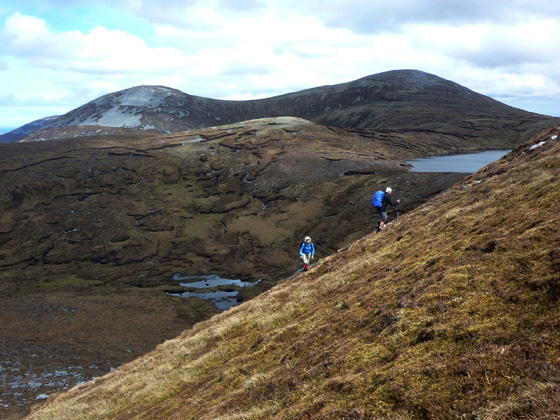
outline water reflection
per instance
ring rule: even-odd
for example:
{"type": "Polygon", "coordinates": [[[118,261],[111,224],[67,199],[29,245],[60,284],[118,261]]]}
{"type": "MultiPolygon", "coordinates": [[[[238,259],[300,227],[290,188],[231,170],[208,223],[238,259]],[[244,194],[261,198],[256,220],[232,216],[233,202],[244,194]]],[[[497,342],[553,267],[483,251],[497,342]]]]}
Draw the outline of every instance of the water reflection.
{"type": "Polygon", "coordinates": [[[181,286],[197,288],[201,288],[214,287],[224,285],[233,285],[241,287],[248,287],[253,285],[257,283],[260,279],[255,282],[249,282],[243,281],[239,279],[231,279],[223,278],[217,275],[197,276],[185,276],[180,273],[173,275],[173,280],[178,281],[182,281],[181,286]]]}
{"type": "Polygon", "coordinates": [[[217,308],[222,310],[226,310],[239,303],[236,298],[240,290],[225,290],[203,291],[205,289],[223,286],[233,286],[239,288],[246,287],[250,287],[260,282],[261,278],[253,282],[247,281],[243,281],[239,279],[230,279],[221,277],[217,275],[195,276],[188,276],[178,273],[171,278],[175,281],[179,281],[181,286],[199,290],[191,290],[184,292],[168,292],[169,295],[188,298],[198,298],[212,301],[217,308]]]}
{"type": "Polygon", "coordinates": [[[412,172],[446,172],[469,173],[473,173],[493,162],[499,159],[511,150],[492,150],[481,152],[455,155],[441,156],[435,156],[427,158],[414,159],[406,162],[413,165],[412,172]]]}

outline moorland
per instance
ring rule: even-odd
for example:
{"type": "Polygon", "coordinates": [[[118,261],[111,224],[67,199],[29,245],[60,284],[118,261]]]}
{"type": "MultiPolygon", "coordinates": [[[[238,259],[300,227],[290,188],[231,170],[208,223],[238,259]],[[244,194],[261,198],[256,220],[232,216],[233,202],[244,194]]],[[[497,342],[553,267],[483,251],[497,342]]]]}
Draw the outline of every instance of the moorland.
{"type": "MultiPolygon", "coordinates": [[[[51,126],[33,133],[22,143],[0,145],[1,218],[0,227],[0,269],[3,418],[22,418],[35,405],[41,405],[58,393],[149,354],[155,347],[188,331],[192,334],[227,317],[208,300],[172,297],[167,293],[186,290],[171,279],[175,273],[216,274],[245,279],[263,279],[255,287],[239,289],[238,301],[263,299],[299,270],[297,252],[302,236],[310,234],[317,246],[318,270],[332,259],[352,256],[360,266],[359,257],[346,251],[375,230],[371,197],[374,191],[390,185],[402,202],[399,221],[392,212],[395,228],[426,206],[432,206],[449,191],[477,185],[463,181],[468,174],[410,172],[406,159],[494,148],[515,148],[558,123],[558,119],[517,110],[439,78],[419,72],[404,71],[372,76],[349,84],[314,89],[268,100],[240,104],[189,97],[167,89],[144,87],[102,98],[72,112],[51,126]],[[138,127],[117,126],[132,115],[144,124],[138,127]],[[244,112],[217,116],[216,105],[244,112]],[[99,126],[117,111],[122,113],[113,126],[99,126]],[[138,106],[138,91],[148,104],[131,108],[129,94],[138,106]]],[[[475,242],[480,232],[458,229],[457,236],[475,242]]],[[[398,229],[383,231],[384,237],[404,243],[398,229]]],[[[285,298],[287,307],[299,305],[299,293],[285,298]]],[[[502,212],[489,205],[484,216],[494,222],[491,212],[502,212]]],[[[317,306],[319,313],[330,314],[330,308],[317,306]]],[[[342,267],[347,263],[337,259],[332,267],[342,267]]],[[[437,247],[448,249],[444,236],[437,247]]],[[[349,304],[342,300],[336,300],[343,310],[349,304]]],[[[428,243],[419,241],[428,256],[428,243]]],[[[412,279],[421,283],[423,276],[415,275],[412,279]]],[[[374,310],[370,316],[381,323],[374,310]]]]}

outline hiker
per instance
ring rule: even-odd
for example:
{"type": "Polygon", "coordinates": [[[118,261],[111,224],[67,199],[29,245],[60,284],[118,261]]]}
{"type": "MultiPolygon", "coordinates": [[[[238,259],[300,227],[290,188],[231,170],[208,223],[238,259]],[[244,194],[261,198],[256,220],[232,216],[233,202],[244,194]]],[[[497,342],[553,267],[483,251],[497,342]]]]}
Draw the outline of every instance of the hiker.
{"type": "Polygon", "coordinates": [[[300,248],[300,258],[302,258],[304,263],[303,270],[306,271],[308,270],[310,261],[314,258],[315,249],[314,245],[311,241],[311,238],[308,236],[306,236],[303,241],[300,248]]]}
{"type": "Polygon", "coordinates": [[[373,201],[373,205],[376,209],[379,215],[381,220],[377,224],[377,233],[379,233],[385,224],[387,219],[387,205],[395,206],[401,203],[399,198],[394,202],[391,197],[392,192],[392,188],[386,187],[385,192],[381,191],[377,191],[374,196],[373,201]]]}

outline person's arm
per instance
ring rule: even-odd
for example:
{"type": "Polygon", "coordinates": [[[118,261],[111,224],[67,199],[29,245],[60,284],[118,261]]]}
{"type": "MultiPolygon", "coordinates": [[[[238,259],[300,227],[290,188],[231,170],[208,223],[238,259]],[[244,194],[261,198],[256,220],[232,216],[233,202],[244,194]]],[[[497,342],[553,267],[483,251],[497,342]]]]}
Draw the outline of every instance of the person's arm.
{"type": "Polygon", "coordinates": [[[311,254],[313,258],[315,252],[315,248],[313,243],[311,243],[311,254]]]}
{"type": "Polygon", "coordinates": [[[306,243],[302,243],[302,246],[301,244],[299,255],[301,256],[303,255],[303,251],[305,244],[306,243]]]}
{"type": "Polygon", "coordinates": [[[393,200],[391,196],[388,196],[387,202],[392,206],[397,206],[400,202],[400,200],[396,200],[396,202],[394,201],[393,200]]]}

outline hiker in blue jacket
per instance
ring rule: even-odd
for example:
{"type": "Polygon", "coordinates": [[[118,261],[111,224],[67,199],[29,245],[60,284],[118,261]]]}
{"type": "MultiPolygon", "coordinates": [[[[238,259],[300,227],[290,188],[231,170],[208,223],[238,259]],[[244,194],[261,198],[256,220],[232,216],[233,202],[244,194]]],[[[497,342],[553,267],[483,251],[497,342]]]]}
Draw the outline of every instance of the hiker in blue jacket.
{"type": "Polygon", "coordinates": [[[311,260],[314,259],[315,248],[313,243],[311,242],[311,238],[308,236],[306,236],[300,248],[300,258],[303,258],[304,268],[303,266],[304,271],[307,271],[311,260]]]}
{"type": "Polygon", "coordinates": [[[391,197],[392,191],[391,187],[387,187],[385,192],[381,191],[377,191],[374,196],[373,200],[373,204],[377,211],[380,217],[380,221],[377,225],[377,233],[379,233],[383,227],[386,222],[387,218],[387,205],[395,206],[401,203],[399,198],[394,202],[391,197]]]}

